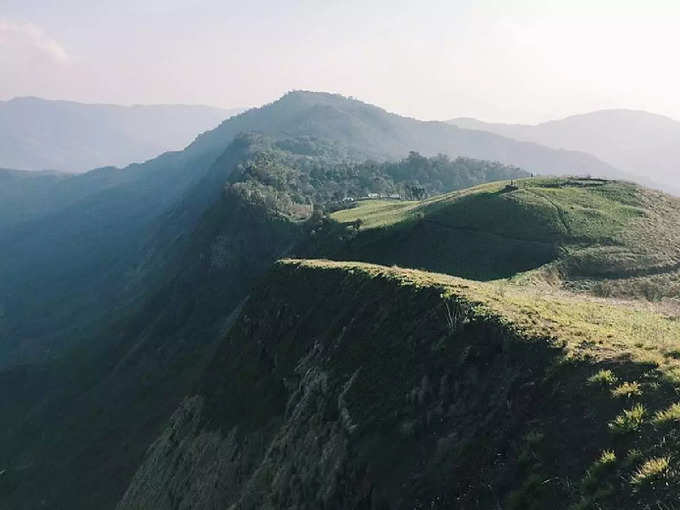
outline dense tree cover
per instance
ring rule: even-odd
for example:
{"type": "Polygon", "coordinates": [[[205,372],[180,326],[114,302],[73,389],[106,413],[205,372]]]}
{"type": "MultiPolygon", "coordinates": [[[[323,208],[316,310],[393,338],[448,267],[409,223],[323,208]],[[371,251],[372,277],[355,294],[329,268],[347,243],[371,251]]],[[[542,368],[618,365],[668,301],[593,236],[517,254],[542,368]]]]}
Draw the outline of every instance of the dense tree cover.
{"type": "Polygon", "coordinates": [[[251,157],[238,165],[227,186],[227,193],[238,196],[250,203],[260,205],[274,213],[294,219],[302,219],[309,215],[314,205],[328,210],[350,206],[354,200],[376,196],[399,199],[421,199],[435,194],[468,187],[484,182],[527,176],[528,173],[517,167],[462,157],[451,159],[443,154],[428,158],[412,150],[407,157],[397,162],[354,161],[337,146],[324,140],[310,137],[288,139],[276,141],[257,135],[243,135],[238,142],[251,144],[251,157]]]}

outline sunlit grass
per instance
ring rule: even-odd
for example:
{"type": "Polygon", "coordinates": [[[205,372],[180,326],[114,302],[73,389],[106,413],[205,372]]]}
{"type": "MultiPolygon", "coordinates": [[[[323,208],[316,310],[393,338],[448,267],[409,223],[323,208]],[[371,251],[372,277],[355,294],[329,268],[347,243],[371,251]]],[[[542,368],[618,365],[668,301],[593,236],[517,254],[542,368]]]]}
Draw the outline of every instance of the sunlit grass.
{"type": "Polygon", "coordinates": [[[648,484],[663,477],[669,467],[669,457],[666,456],[649,459],[639,467],[631,478],[631,484],[636,485],[641,485],[648,484]]]}
{"type": "MultiPolygon", "coordinates": [[[[556,243],[560,246],[560,255],[554,260],[525,274],[517,274],[513,281],[521,283],[547,282],[551,285],[577,287],[602,297],[621,296],[641,297],[653,301],[680,294],[680,274],[677,270],[680,248],[680,230],[675,227],[680,221],[680,200],[627,183],[558,178],[517,179],[516,189],[504,192],[507,181],[490,183],[433,197],[420,202],[406,202],[377,200],[363,201],[353,208],[333,213],[331,217],[340,223],[349,225],[359,220],[363,231],[420,220],[432,222],[443,228],[447,227],[531,242],[556,243]]],[[[441,229],[433,230],[432,236],[447,235],[441,229]]]]}
{"type": "Polygon", "coordinates": [[[672,422],[676,423],[680,422],[680,403],[674,403],[665,409],[660,411],[657,411],[654,416],[653,421],[656,424],[663,424],[672,422]]]}
{"type": "MultiPolygon", "coordinates": [[[[677,482],[671,463],[677,442],[662,425],[680,423],[680,403],[674,403],[677,394],[671,388],[680,386],[680,357],[674,354],[680,350],[680,322],[673,316],[660,313],[651,305],[613,300],[590,298],[562,292],[539,291],[532,287],[504,285],[500,291],[498,282],[485,283],[429,272],[361,263],[320,260],[284,260],[281,264],[324,271],[344,271],[350,278],[383,279],[399,286],[407,286],[426,291],[431,287],[444,302],[466,302],[477,320],[487,317],[502,324],[525,340],[547,342],[563,349],[556,373],[565,375],[565,384],[573,384],[564,370],[573,367],[587,368],[576,391],[584,391],[583,397],[600,421],[593,421],[593,434],[601,434],[597,446],[601,453],[590,465],[585,464],[580,483],[582,498],[574,508],[593,508],[610,497],[616,483],[623,483],[635,494],[644,487],[660,488],[654,482],[663,479],[665,486],[677,482]],[[619,459],[614,451],[620,448],[628,452],[619,459]]],[[[529,463],[544,442],[552,440],[539,428],[531,428],[524,437],[526,446],[517,456],[529,463]]]]}
{"type": "Polygon", "coordinates": [[[602,369],[588,379],[589,384],[596,384],[606,386],[612,386],[617,383],[618,379],[611,369],[602,369]]]}
{"type": "MultiPolygon", "coordinates": [[[[680,321],[650,309],[623,302],[600,300],[588,300],[562,293],[534,292],[518,286],[508,285],[501,294],[496,283],[483,283],[446,275],[396,267],[388,267],[364,263],[317,260],[289,261],[283,263],[295,264],[322,269],[350,270],[361,273],[370,278],[381,277],[393,280],[400,284],[421,287],[431,286],[440,288],[443,296],[458,295],[481,307],[510,321],[528,337],[558,339],[564,343],[569,356],[606,360],[619,357],[625,354],[638,361],[651,363],[662,368],[669,378],[680,378],[680,360],[666,354],[680,350],[680,321]]],[[[614,384],[614,375],[605,372],[599,376],[614,384]]]]}
{"type": "Polygon", "coordinates": [[[405,220],[409,215],[409,213],[415,210],[420,202],[410,201],[384,200],[363,200],[357,202],[356,206],[349,209],[341,210],[331,214],[331,218],[340,223],[352,223],[359,219],[361,220],[361,228],[370,228],[390,225],[405,220]]]}
{"type": "Polygon", "coordinates": [[[613,397],[621,398],[622,397],[629,398],[633,396],[641,396],[642,392],[639,382],[624,382],[611,391],[613,397]]]}
{"type": "Polygon", "coordinates": [[[646,408],[641,404],[636,404],[631,409],[625,410],[612,421],[609,425],[612,432],[620,434],[630,433],[639,429],[643,422],[646,414],[646,408]]]}

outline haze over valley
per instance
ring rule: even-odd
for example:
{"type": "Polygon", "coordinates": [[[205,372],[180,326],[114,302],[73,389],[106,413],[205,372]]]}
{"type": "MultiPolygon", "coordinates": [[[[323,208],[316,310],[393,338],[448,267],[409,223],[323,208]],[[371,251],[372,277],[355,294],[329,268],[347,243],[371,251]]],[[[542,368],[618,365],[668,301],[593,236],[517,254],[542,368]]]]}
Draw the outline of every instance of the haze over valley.
{"type": "Polygon", "coordinates": [[[124,167],[131,163],[144,161],[167,151],[183,149],[196,135],[215,127],[224,119],[244,109],[227,110],[213,107],[175,105],[133,106],[129,107],[99,104],[85,104],[68,101],[51,101],[33,97],[21,97],[0,103],[0,168],[28,170],[48,170],[72,173],[78,173],[104,166],[124,167]]]}
{"type": "Polygon", "coordinates": [[[163,510],[170,509],[606,509],[673,508],[680,503],[680,197],[679,76],[665,55],[680,42],[672,22],[680,12],[675,4],[611,2],[481,2],[281,4],[269,0],[246,5],[211,0],[89,3],[71,0],[55,5],[9,0],[0,20],[0,510],[69,509],[163,510]]]}

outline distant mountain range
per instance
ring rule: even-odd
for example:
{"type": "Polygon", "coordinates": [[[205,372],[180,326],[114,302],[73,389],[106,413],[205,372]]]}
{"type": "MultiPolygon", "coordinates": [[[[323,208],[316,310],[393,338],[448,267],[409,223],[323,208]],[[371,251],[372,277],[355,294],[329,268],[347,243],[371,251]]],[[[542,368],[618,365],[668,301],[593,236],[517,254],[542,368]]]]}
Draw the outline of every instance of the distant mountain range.
{"type": "Polygon", "coordinates": [[[23,97],[0,102],[0,167],[28,170],[53,170],[76,173],[98,167],[111,165],[122,167],[134,162],[142,162],[170,150],[180,150],[190,143],[199,133],[216,127],[220,122],[243,109],[224,109],[205,106],[171,105],[144,105],[126,106],[102,104],[86,104],[68,101],[49,100],[33,97],[23,97]]]}
{"type": "Polygon", "coordinates": [[[661,186],[668,191],[680,192],[680,122],[665,116],[634,110],[614,109],[592,112],[534,125],[489,123],[470,118],[454,118],[448,122],[459,127],[493,133],[517,140],[526,141],[557,149],[576,150],[588,153],[631,175],[661,186]]]}

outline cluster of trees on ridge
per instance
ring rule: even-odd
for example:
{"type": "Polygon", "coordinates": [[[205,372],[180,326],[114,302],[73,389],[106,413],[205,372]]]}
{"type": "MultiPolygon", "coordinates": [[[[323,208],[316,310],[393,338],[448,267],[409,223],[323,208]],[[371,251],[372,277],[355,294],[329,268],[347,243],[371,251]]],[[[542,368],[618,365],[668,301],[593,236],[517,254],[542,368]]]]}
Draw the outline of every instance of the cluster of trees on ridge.
{"type": "Polygon", "coordinates": [[[485,182],[523,177],[530,175],[518,167],[463,157],[452,159],[443,154],[432,157],[426,157],[412,150],[407,157],[399,161],[377,162],[370,160],[359,163],[341,155],[325,141],[308,137],[277,142],[251,135],[243,135],[254,148],[249,158],[237,166],[227,186],[227,193],[240,197],[247,202],[286,217],[300,219],[307,217],[314,206],[329,210],[346,207],[355,199],[372,196],[386,196],[403,199],[420,199],[436,194],[469,187],[485,182]]]}

